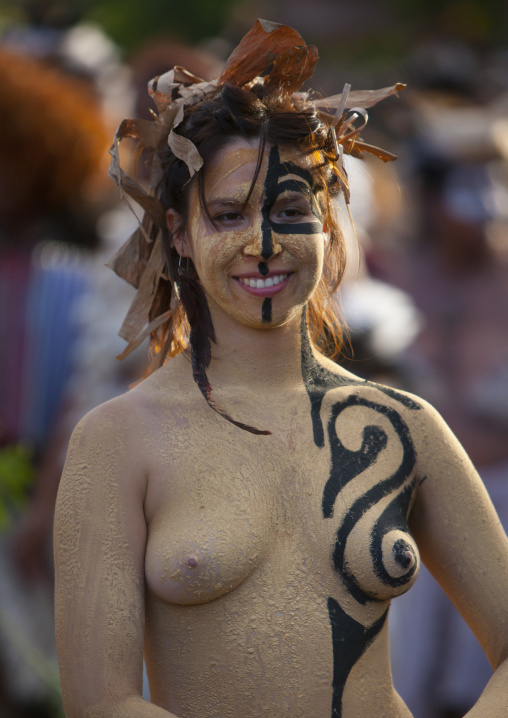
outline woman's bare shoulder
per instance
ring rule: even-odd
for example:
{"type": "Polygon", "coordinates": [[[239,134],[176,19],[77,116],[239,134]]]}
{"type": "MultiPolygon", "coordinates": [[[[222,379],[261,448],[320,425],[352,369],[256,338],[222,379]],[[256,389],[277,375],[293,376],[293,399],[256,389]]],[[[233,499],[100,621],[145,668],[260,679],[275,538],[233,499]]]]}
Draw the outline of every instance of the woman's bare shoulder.
{"type": "Polygon", "coordinates": [[[172,360],[149,376],[136,382],[129,390],[97,406],[86,414],[75,428],[79,431],[94,429],[103,430],[124,436],[129,436],[132,431],[138,434],[150,417],[158,417],[161,412],[171,413],[184,403],[191,401],[196,392],[190,368],[185,359],[178,357],[172,360]]]}
{"type": "Polygon", "coordinates": [[[346,388],[348,396],[355,395],[366,401],[378,402],[387,406],[397,408],[406,415],[407,411],[414,412],[414,417],[422,418],[428,414],[437,414],[431,405],[419,396],[395,386],[387,385],[362,378],[340,365],[334,362],[323,355],[319,355],[319,363],[329,377],[329,381],[322,381],[324,391],[337,390],[337,397],[341,396],[346,388]]]}

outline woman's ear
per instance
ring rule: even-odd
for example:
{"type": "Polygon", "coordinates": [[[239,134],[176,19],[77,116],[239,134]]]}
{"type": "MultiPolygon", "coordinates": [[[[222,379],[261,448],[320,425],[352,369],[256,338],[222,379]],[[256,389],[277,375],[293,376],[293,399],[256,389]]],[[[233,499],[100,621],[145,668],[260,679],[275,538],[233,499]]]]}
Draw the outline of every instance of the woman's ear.
{"type": "Polygon", "coordinates": [[[166,220],[167,226],[171,233],[174,247],[181,256],[193,258],[185,229],[185,225],[183,217],[179,213],[172,209],[168,209],[166,212],[166,220]]]}

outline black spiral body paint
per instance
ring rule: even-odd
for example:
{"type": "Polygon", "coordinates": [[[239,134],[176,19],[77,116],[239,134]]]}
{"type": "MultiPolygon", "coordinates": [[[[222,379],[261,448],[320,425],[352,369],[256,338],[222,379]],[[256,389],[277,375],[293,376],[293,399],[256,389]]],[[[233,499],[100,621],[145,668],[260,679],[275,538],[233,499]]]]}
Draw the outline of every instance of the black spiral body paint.
{"type": "MultiPolygon", "coordinates": [[[[382,426],[370,425],[364,426],[361,447],[356,451],[349,450],[341,442],[336,431],[336,421],[340,414],[351,407],[358,406],[369,408],[388,419],[401,443],[403,460],[393,474],[379,481],[353,502],[338,528],[331,558],[334,566],[350,596],[361,605],[377,600],[360,588],[345,559],[346,542],[351,532],[368,510],[391,493],[396,495],[378,518],[371,532],[370,553],[375,574],[383,584],[394,588],[410,581],[417,568],[416,557],[410,544],[399,538],[393,546],[393,558],[406,572],[396,578],[388,573],[383,562],[382,539],[387,530],[399,529],[408,532],[406,519],[416,480],[410,480],[416,461],[414,446],[407,426],[398,411],[384,404],[366,399],[357,394],[351,394],[344,399],[333,404],[327,426],[331,457],[330,474],[323,491],[322,502],[323,519],[333,519],[336,499],[342,488],[374,464],[389,442],[386,433],[382,426]]],[[[331,628],[333,651],[333,677],[332,718],[341,718],[343,693],[349,674],[355,664],[375,639],[385,624],[388,609],[370,626],[366,627],[351,617],[334,598],[329,597],[327,605],[331,628]]],[[[301,354],[302,375],[311,404],[311,417],[315,444],[322,449],[325,445],[325,434],[321,416],[322,400],[328,391],[343,386],[371,386],[411,410],[420,410],[420,405],[394,390],[365,381],[347,378],[331,372],[317,362],[312,352],[307,327],[305,309],[302,315],[301,339],[302,343],[301,354]]]]}

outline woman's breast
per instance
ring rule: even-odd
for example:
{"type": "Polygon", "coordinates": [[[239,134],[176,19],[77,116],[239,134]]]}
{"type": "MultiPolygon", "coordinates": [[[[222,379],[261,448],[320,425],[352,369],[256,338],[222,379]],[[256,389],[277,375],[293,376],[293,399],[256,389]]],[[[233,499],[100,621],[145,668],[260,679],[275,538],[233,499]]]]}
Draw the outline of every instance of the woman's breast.
{"type": "MultiPolygon", "coordinates": [[[[416,580],[419,564],[418,550],[406,523],[416,491],[411,450],[389,409],[366,402],[357,402],[329,420],[329,445],[322,448],[310,446],[308,451],[281,451],[251,456],[246,450],[222,460],[220,470],[206,458],[211,451],[197,453],[191,469],[173,471],[180,480],[159,493],[149,520],[145,573],[149,589],[162,600],[179,605],[203,604],[231,592],[249,577],[260,584],[269,576],[273,583],[297,571],[303,591],[310,579],[325,582],[331,595],[350,596],[363,606],[367,600],[386,600],[405,592],[416,580]]],[[[157,486],[166,486],[161,477],[157,486]]]]}
{"type": "Polygon", "coordinates": [[[394,496],[388,496],[367,511],[343,540],[338,530],[333,553],[334,563],[353,596],[363,603],[362,594],[370,599],[385,600],[393,598],[407,591],[415,582],[419,572],[420,558],[416,543],[408,528],[406,516],[408,496],[402,492],[394,496]]]}
{"type": "Polygon", "coordinates": [[[222,502],[212,508],[196,507],[191,500],[188,506],[182,505],[179,511],[163,509],[157,513],[150,525],[145,560],[145,574],[148,587],[160,598],[171,603],[186,605],[205,603],[230,592],[243,582],[261,563],[269,550],[270,536],[269,521],[261,504],[253,512],[246,503],[243,508],[237,506],[235,502],[222,502]]]}

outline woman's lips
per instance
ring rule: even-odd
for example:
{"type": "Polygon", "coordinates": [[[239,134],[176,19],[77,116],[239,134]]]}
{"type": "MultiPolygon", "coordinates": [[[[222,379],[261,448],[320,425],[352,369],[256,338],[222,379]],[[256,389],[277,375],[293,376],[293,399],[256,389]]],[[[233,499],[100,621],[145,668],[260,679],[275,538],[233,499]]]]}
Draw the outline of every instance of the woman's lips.
{"type": "Polygon", "coordinates": [[[260,297],[270,297],[283,291],[286,287],[293,273],[289,272],[274,273],[270,272],[269,276],[263,277],[259,275],[249,275],[237,277],[232,277],[235,281],[243,290],[252,295],[260,297]]]}

